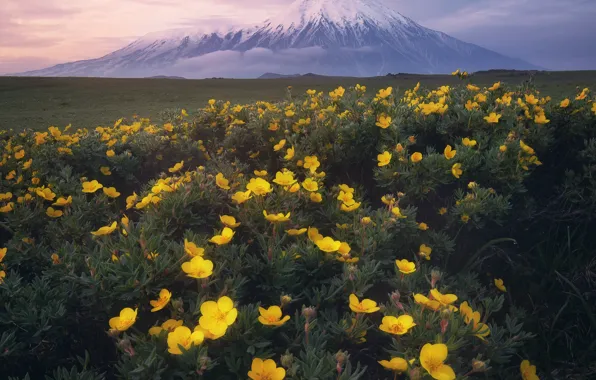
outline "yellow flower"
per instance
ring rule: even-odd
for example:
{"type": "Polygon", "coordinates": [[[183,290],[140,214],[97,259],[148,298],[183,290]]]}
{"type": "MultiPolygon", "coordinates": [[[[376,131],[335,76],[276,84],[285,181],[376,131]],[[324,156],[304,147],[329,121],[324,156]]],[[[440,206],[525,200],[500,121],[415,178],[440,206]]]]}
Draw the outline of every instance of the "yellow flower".
{"type": "Polygon", "coordinates": [[[197,278],[206,278],[213,274],[213,261],[203,259],[203,257],[199,256],[195,256],[189,261],[182,263],[181,266],[182,271],[186,273],[188,277],[197,278]]]}
{"type": "Polygon", "coordinates": [[[351,212],[359,208],[361,204],[361,202],[350,202],[349,204],[347,203],[342,203],[339,210],[347,212],[351,212]]]}
{"type": "Polygon", "coordinates": [[[167,170],[171,173],[175,173],[181,170],[184,165],[184,160],[180,161],[182,162],[177,163],[172,167],[167,170]]]}
{"type": "Polygon", "coordinates": [[[423,158],[423,157],[422,153],[418,152],[416,152],[412,154],[410,158],[413,163],[415,163],[420,162],[423,158]]]}
{"type": "Polygon", "coordinates": [[[282,317],[282,309],[278,306],[271,306],[267,309],[262,308],[264,307],[259,307],[260,316],[258,317],[258,321],[264,325],[276,326],[280,326],[287,322],[291,317],[288,315],[282,317]]]}
{"type": "Polygon", "coordinates": [[[396,217],[400,219],[403,219],[407,217],[405,216],[401,213],[401,209],[399,207],[395,206],[391,208],[391,213],[396,217]]]}
{"type": "Polygon", "coordinates": [[[567,98],[563,100],[560,103],[560,107],[563,108],[567,108],[570,104],[570,100],[567,98]]]}
{"type": "Polygon", "coordinates": [[[462,214],[460,218],[463,223],[468,223],[470,218],[469,215],[465,214],[462,214]]]}
{"type": "Polygon", "coordinates": [[[423,368],[436,380],[454,380],[456,376],[452,368],[448,365],[444,364],[448,354],[448,347],[444,344],[433,344],[427,343],[422,348],[420,352],[420,362],[423,368]]]}
{"type": "Polygon", "coordinates": [[[22,150],[15,152],[14,155],[15,159],[19,160],[21,159],[25,156],[25,152],[22,148],[22,150]]]}
{"type": "Polygon", "coordinates": [[[37,195],[45,200],[49,201],[53,201],[56,195],[57,194],[53,193],[51,189],[47,188],[43,188],[41,189],[37,189],[36,192],[37,195]]]}
{"type": "Polygon", "coordinates": [[[245,192],[240,191],[235,193],[232,197],[232,199],[235,203],[240,204],[241,204],[252,198],[251,194],[251,190],[248,190],[245,192]]]}
{"type": "Polygon", "coordinates": [[[390,116],[383,115],[379,115],[378,120],[377,118],[376,126],[381,127],[379,128],[385,129],[389,127],[391,125],[392,119],[390,116]]]}
{"type": "Polygon", "coordinates": [[[0,209],[0,213],[7,213],[12,211],[14,207],[14,202],[10,202],[5,205],[6,206],[1,206],[0,209]]]}
{"type": "Polygon", "coordinates": [[[103,190],[104,194],[111,198],[116,198],[120,196],[122,194],[113,187],[107,187],[109,188],[104,187],[103,190]]]}
{"type": "Polygon", "coordinates": [[[117,222],[115,220],[111,225],[107,226],[104,226],[100,228],[96,231],[91,232],[92,235],[97,236],[101,236],[110,234],[116,230],[117,226],[117,222]]]}
{"type": "Polygon", "coordinates": [[[304,234],[306,231],[307,233],[307,228],[302,228],[300,229],[292,229],[286,230],[286,234],[287,233],[291,236],[296,236],[304,234]]]}
{"type": "Polygon", "coordinates": [[[126,200],[126,208],[127,210],[133,207],[136,203],[138,196],[135,191],[133,194],[127,197],[126,200]]]}
{"type": "Polygon", "coordinates": [[[449,145],[448,144],[444,150],[444,155],[447,160],[449,160],[455,157],[457,151],[456,150],[452,150],[452,147],[449,145]]]}
{"type": "Polygon", "coordinates": [[[225,190],[229,190],[230,188],[229,184],[229,180],[227,180],[221,172],[216,175],[216,185],[220,188],[225,190]]]}
{"type": "MultiPolygon", "coordinates": [[[[311,238],[318,247],[321,250],[328,253],[332,253],[338,251],[341,245],[341,241],[337,241],[330,237],[321,237],[320,239],[316,236],[317,240],[314,240],[311,238]]],[[[311,235],[309,230],[309,237],[311,235]]],[[[316,231],[317,236],[318,235],[318,231],[316,231]]]]}
{"type": "Polygon", "coordinates": [[[274,180],[273,178],[273,182],[281,186],[290,186],[297,182],[292,171],[288,170],[284,170],[283,172],[278,171],[274,180]]]}
{"type": "Polygon", "coordinates": [[[398,317],[391,316],[387,316],[383,317],[382,322],[380,326],[380,330],[391,334],[398,335],[404,335],[412,328],[417,324],[413,322],[412,316],[406,314],[398,317]]]}
{"type": "Polygon", "coordinates": [[[432,289],[430,292],[434,300],[438,301],[441,305],[446,306],[448,306],[455,302],[458,298],[456,295],[452,294],[444,294],[440,293],[437,289],[432,289]]]}
{"type": "Polygon", "coordinates": [[[234,323],[238,314],[237,310],[234,306],[233,302],[228,296],[220,297],[217,302],[213,301],[207,301],[200,305],[200,310],[202,315],[199,320],[199,325],[204,329],[216,336],[220,336],[224,335],[228,327],[234,323]]]}
{"type": "Polygon", "coordinates": [[[8,249],[6,248],[0,248],[0,263],[1,263],[6,255],[8,249]]]}
{"type": "Polygon", "coordinates": [[[180,348],[182,346],[185,350],[189,350],[193,345],[200,345],[204,340],[204,334],[200,331],[196,331],[191,332],[189,328],[185,326],[177,326],[174,331],[168,333],[167,340],[168,348],[168,352],[175,355],[180,355],[183,353],[180,348]]]}
{"type": "Polygon", "coordinates": [[[531,365],[529,361],[527,360],[523,360],[520,365],[520,372],[523,380],[539,380],[539,378],[536,374],[536,367],[535,365],[531,365]]]}
{"type": "Polygon", "coordinates": [[[389,361],[385,360],[378,361],[379,365],[380,364],[386,369],[393,371],[393,372],[402,373],[408,370],[408,363],[405,359],[398,357],[392,357],[389,361]]]}
{"type": "Polygon", "coordinates": [[[231,228],[235,228],[239,226],[242,223],[236,221],[235,217],[228,215],[222,215],[219,217],[221,222],[226,226],[231,228]]]}
{"type": "Polygon", "coordinates": [[[389,87],[385,89],[380,89],[378,92],[377,97],[381,99],[384,99],[388,97],[392,94],[392,87],[389,87]]]}
{"type": "Polygon", "coordinates": [[[468,90],[473,91],[479,91],[480,89],[480,88],[474,85],[470,84],[468,84],[467,87],[468,90]]]}
{"type": "Polygon", "coordinates": [[[370,225],[368,224],[372,223],[372,219],[371,218],[367,216],[368,217],[362,217],[360,221],[362,223],[360,224],[366,225],[370,225]]]}
{"type": "Polygon", "coordinates": [[[87,193],[93,193],[102,188],[103,188],[103,185],[96,180],[92,180],[92,181],[83,182],[82,186],[83,186],[82,192],[87,193]]]}
{"type": "Polygon", "coordinates": [[[22,166],[24,170],[28,170],[32,164],[33,160],[31,159],[30,159],[25,162],[24,162],[22,166]]]}
{"type": "Polygon", "coordinates": [[[461,168],[461,163],[456,163],[452,166],[451,171],[452,175],[456,178],[460,178],[460,177],[463,173],[463,172],[461,168]]]}
{"type": "Polygon", "coordinates": [[[462,144],[465,146],[472,147],[477,145],[477,141],[472,139],[470,139],[466,137],[462,139],[462,144]]]}
{"type": "Polygon", "coordinates": [[[212,237],[209,241],[218,245],[223,245],[228,244],[231,240],[235,233],[231,228],[225,227],[222,231],[220,235],[216,235],[212,237]]]}
{"type": "Polygon", "coordinates": [[[525,94],[525,99],[526,103],[533,105],[534,105],[538,104],[539,100],[540,99],[536,98],[533,94],[525,94]]]}
{"type": "Polygon", "coordinates": [[[376,164],[380,167],[388,165],[390,163],[392,156],[392,154],[387,151],[385,151],[381,154],[378,154],[377,156],[378,164],[376,164]]]}
{"type": "Polygon", "coordinates": [[[149,334],[153,336],[158,336],[163,330],[170,332],[174,331],[176,328],[183,325],[183,321],[181,320],[169,319],[168,320],[164,322],[161,326],[154,326],[149,329],[149,334]]]}
{"type": "Polygon", "coordinates": [[[263,360],[259,358],[254,358],[252,362],[251,369],[248,373],[248,377],[253,380],[284,380],[286,373],[285,369],[281,367],[277,367],[275,362],[271,359],[263,360]]]}
{"type": "Polygon", "coordinates": [[[596,102],[592,103],[592,107],[591,110],[596,116],[596,102]]]}
{"type": "Polygon", "coordinates": [[[322,201],[322,195],[319,193],[311,192],[310,195],[310,200],[315,203],[321,203],[322,201]]]}
{"type": "Polygon", "coordinates": [[[64,213],[60,210],[55,210],[54,208],[50,207],[48,207],[46,211],[46,215],[52,218],[57,218],[62,216],[63,214],[64,213]]]}
{"type": "Polygon", "coordinates": [[[432,248],[423,244],[421,244],[419,248],[419,255],[427,260],[430,260],[430,255],[432,251],[432,248]]]}
{"type": "Polygon", "coordinates": [[[372,313],[380,310],[375,301],[368,299],[364,299],[360,302],[355,294],[350,294],[349,299],[349,306],[352,311],[356,313],[372,313]]]}
{"type": "Polygon", "coordinates": [[[4,270],[0,270],[0,283],[1,285],[4,281],[5,276],[6,278],[6,272],[4,270]]]}
{"type": "Polygon", "coordinates": [[[398,268],[399,272],[403,273],[404,274],[410,274],[415,272],[416,270],[416,264],[413,262],[411,262],[406,259],[403,259],[399,260],[395,260],[395,263],[398,268]]]}
{"type": "Polygon", "coordinates": [[[282,149],[285,145],[286,144],[286,140],[285,139],[281,139],[275,146],[274,144],[274,151],[278,151],[282,149]]]}
{"type": "Polygon", "coordinates": [[[256,195],[259,196],[265,195],[273,191],[271,184],[267,181],[261,178],[251,178],[249,183],[246,186],[247,189],[256,195]]]}
{"type": "Polygon", "coordinates": [[[315,156],[307,156],[304,158],[304,162],[303,167],[306,169],[310,169],[310,173],[315,173],[320,164],[317,157],[315,156]]]}
{"type": "Polygon", "coordinates": [[[186,239],[184,241],[184,249],[185,253],[191,257],[199,256],[203,256],[205,251],[204,248],[201,248],[197,246],[194,242],[191,242],[186,239]]]}
{"type": "Polygon", "coordinates": [[[490,116],[485,116],[484,118],[488,123],[493,124],[499,123],[501,116],[502,115],[492,112],[488,115],[490,116]]]}
{"type": "Polygon", "coordinates": [[[150,300],[150,304],[153,308],[152,307],[151,312],[155,312],[161,310],[168,304],[170,300],[172,295],[170,291],[167,289],[161,289],[160,293],[159,294],[159,298],[156,300],[150,300]]]}
{"type": "Polygon", "coordinates": [[[114,150],[107,150],[106,152],[106,156],[108,157],[112,157],[116,155],[115,154],[114,150]]]}
{"type": "Polygon", "coordinates": [[[285,160],[290,160],[294,157],[295,151],[294,147],[293,146],[287,149],[287,153],[284,157],[285,160]]]}
{"type": "Polygon", "coordinates": [[[266,170],[260,170],[262,171],[256,170],[254,170],[254,174],[259,177],[263,177],[267,175],[268,174],[266,170]]]}
{"type": "Polygon", "coordinates": [[[318,184],[316,181],[311,178],[306,178],[302,183],[302,187],[306,190],[310,192],[314,192],[318,190],[319,189],[318,184]]]}
{"type": "Polygon", "coordinates": [[[488,90],[493,91],[499,88],[500,88],[501,82],[497,82],[492,85],[494,86],[489,87],[488,90]]]}
{"type": "Polygon", "coordinates": [[[67,206],[71,204],[72,204],[72,196],[68,196],[67,198],[61,197],[57,199],[55,203],[51,204],[54,206],[67,206]]]}
{"type": "Polygon", "coordinates": [[[109,325],[112,330],[124,331],[131,327],[135,323],[137,316],[137,309],[134,310],[130,308],[123,308],[120,312],[119,316],[111,318],[109,321],[109,325]]]}
{"type": "Polygon", "coordinates": [[[57,253],[53,253],[51,256],[52,262],[54,265],[60,264],[60,258],[57,253]]]}
{"type": "Polygon", "coordinates": [[[546,118],[545,114],[543,113],[539,113],[541,114],[536,115],[534,121],[535,123],[540,124],[545,124],[550,122],[550,120],[546,118]]]}
{"type": "Polygon", "coordinates": [[[502,279],[499,279],[495,278],[494,281],[495,286],[501,291],[503,292],[507,292],[506,288],[502,279]]]}
{"type": "Polygon", "coordinates": [[[266,210],[263,210],[263,214],[266,220],[267,220],[272,223],[278,223],[285,222],[289,221],[290,217],[290,212],[284,215],[283,213],[273,214],[268,214],[266,210]]]}
{"type": "Polygon", "coordinates": [[[490,328],[485,324],[480,322],[481,318],[479,311],[473,311],[473,309],[469,306],[467,301],[461,304],[459,311],[463,318],[465,323],[469,325],[471,323],[473,327],[473,332],[475,336],[483,340],[487,336],[490,334],[490,328]]]}
{"type": "Polygon", "coordinates": [[[418,224],[418,228],[423,231],[425,231],[429,229],[428,225],[426,223],[422,222],[421,222],[419,223],[418,224]]]}

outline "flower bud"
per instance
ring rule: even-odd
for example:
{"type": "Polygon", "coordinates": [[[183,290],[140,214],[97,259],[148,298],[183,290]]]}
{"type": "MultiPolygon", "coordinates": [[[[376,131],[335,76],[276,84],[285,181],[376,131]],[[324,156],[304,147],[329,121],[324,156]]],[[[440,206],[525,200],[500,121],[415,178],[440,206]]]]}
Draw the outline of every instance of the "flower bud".
{"type": "Polygon", "coordinates": [[[342,364],[346,361],[347,357],[347,353],[343,351],[339,350],[335,355],[335,357],[336,361],[340,364],[342,364]]]}
{"type": "Polygon", "coordinates": [[[287,351],[286,350],[286,354],[282,355],[281,358],[281,365],[286,368],[290,368],[292,366],[294,358],[292,354],[287,351]]]}
{"type": "Polygon", "coordinates": [[[400,302],[400,298],[401,296],[399,291],[397,290],[390,294],[390,300],[396,304],[398,304],[400,302]]]}
{"type": "Polygon", "coordinates": [[[316,309],[313,307],[304,307],[302,310],[302,315],[306,318],[307,322],[316,317],[316,309]]]}
{"type": "Polygon", "coordinates": [[[412,380],[418,380],[422,379],[422,375],[419,368],[414,368],[409,371],[409,379],[412,380]]]}
{"type": "Polygon", "coordinates": [[[474,359],[472,359],[472,364],[473,372],[484,372],[488,369],[487,368],[486,362],[474,359]]]}
{"type": "Polygon", "coordinates": [[[366,225],[370,224],[372,220],[371,219],[370,217],[363,217],[360,222],[364,225],[366,225]]]}
{"type": "Polygon", "coordinates": [[[292,302],[292,298],[288,295],[282,295],[280,298],[280,304],[282,308],[283,308],[292,302]]]}
{"type": "Polygon", "coordinates": [[[441,310],[441,318],[444,319],[449,319],[452,313],[451,309],[447,308],[445,308],[441,310]]]}
{"type": "Polygon", "coordinates": [[[443,273],[437,270],[432,270],[431,273],[431,287],[433,288],[435,287],[437,282],[441,279],[443,273]]]}
{"type": "Polygon", "coordinates": [[[181,313],[185,312],[184,311],[184,308],[182,299],[178,298],[173,300],[172,299],[171,303],[174,309],[175,310],[181,313]]]}

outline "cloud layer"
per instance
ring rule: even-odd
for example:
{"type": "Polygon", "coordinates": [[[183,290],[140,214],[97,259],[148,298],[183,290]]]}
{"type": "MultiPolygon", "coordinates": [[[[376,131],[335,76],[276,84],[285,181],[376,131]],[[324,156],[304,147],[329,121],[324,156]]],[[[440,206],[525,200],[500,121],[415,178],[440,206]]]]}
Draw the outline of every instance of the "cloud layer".
{"type": "MultiPolygon", "coordinates": [[[[128,0],[2,0],[0,6],[0,74],[37,69],[61,62],[99,57],[123,46],[146,33],[167,29],[200,25],[245,24],[257,23],[284,8],[292,0],[128,0]]],[[[551,69],[596,69],[596,40],[592,37],[596,31],[593,16],[596,12],[596,0],[450,0],[384,0],[390,6],[427,27],[440,30],[453,36],[551,69]]]]}

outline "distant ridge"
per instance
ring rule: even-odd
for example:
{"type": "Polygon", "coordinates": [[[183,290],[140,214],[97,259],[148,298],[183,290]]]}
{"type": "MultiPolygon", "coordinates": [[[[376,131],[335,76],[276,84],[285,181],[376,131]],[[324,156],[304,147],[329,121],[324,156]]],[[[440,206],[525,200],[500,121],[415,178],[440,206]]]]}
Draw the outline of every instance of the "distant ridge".
{"type": "Polygon", "coordinates": [[[302,75],[298,74],[281,74],[268,72],[258,77],[258,79],[270,79],[289,78],[299,77],[302,75]]]}
{"type": "Polygon", "coordinates": [[[145,78],[152,79],[177,79],[182,80],[186,79],[186,78],[179,76],[172,76],[160,75],[156,75],[158,76],[153,76],[147,77],[145,78]]]}

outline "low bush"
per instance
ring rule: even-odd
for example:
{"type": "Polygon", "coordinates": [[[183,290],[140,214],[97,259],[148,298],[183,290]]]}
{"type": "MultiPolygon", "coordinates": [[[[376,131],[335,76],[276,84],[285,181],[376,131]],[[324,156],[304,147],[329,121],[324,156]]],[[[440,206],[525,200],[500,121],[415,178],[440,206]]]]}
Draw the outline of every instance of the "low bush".
{"type": "Polygon", "coordinates": [[[595,213],[596,107],[587,88],[568,99],[553,101],[526,85],[513,89],[498,84],[482,89],[464,79],[462,86],[426,90],[417,86],[398,97],[390,87],[368,97],[364,86],[295,96],[290,89],[284,102],[235,105],[214,99],[196,112],[167,111],[159,124],[139,117],[90,130],[50,127],[47,132],[5,131],[2,135],[0,214],[0,353],[2,373],[12,379],[191,379],[283,379],[475,378],[537,378],[536,374],[585,378],[596,370],[574,362],[594,362],[594,348],[586,337],[594,331],[594,263],[585,232],[570,240],[566,234],[539,235],[549,225],[589,226],[595,213]],[[563,335],[569,337],[571,357],[556,364],[545,363],[539,338],[549,347],[560,344],[563,335]],[[587,268],[583,278],[566,276],[581,267],[587,268]],[[561,324],[560,315],[576,322],[573,328],[561,324]],[[561,306],[554,308],[545,292],[551,292],[561,306]],[[577,261],[569,262],[576,248],[584,251],[577,261]],[[551,242],[545,251],[540,251],[539,242],[551,242]],[[557,335],[544,335],[545,325],[557,335]]]}

